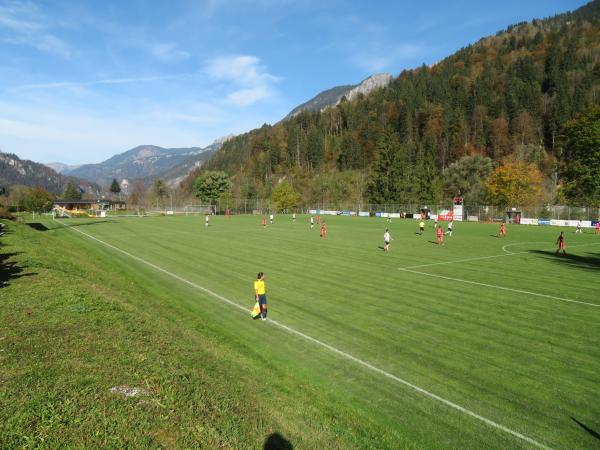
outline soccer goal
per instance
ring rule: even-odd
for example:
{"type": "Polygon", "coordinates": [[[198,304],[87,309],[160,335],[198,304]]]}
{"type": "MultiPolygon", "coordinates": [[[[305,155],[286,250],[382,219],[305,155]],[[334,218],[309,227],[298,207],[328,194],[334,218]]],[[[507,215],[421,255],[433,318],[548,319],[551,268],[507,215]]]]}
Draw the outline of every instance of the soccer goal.
{"type": "Polygon", "coordinates": [[[216,212],[216,206],[214,205],[204,204],[206,205],[185,205],[185,216],[192,215],[204,215],[208,214],[211,215],[216,212]]]}

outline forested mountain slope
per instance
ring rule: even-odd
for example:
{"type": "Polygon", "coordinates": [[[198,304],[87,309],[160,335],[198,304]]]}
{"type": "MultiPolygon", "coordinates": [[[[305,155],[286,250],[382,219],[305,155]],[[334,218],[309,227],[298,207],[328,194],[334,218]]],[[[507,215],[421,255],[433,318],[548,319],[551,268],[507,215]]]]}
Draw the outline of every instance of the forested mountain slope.
{"type": "Polygon", "coordinates": [[[269,197],[272,188],[283,178],[289,179],[307,202],[350,200],[384,203],[427,202],[464,193],[448,183],[448,171],[454,170],[457,164],[470,164],[469,158],[490,158],[494,169],[511,161],[534,165],[540,171],[547,200],[552,200],[560,181],[561,152],[558,137],[565,122],[599,104],[600,96],[600,1],[593,1],[576,11],[541,20],[517,24],[460,50],[437,64],[404,71],[386,87],[320,112],[303,112],[274,126],[267,125],[227,141],[205,167],[214,170],[223,170],[234,177],[234,193],[241,196],[269,197]]]}

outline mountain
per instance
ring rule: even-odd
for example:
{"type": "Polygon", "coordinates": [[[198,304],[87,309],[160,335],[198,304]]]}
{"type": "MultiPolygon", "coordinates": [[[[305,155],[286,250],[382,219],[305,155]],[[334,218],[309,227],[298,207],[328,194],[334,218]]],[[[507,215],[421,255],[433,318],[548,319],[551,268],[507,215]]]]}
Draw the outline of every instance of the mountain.
{"type": "MultiPolygon", "coordinates": [[[[204,148],[202,153],[196,154],[191,156],[175,166],[164,171],[152,178],[160,178],[166,181],[170,186],[177,186],[192,170],[201,168],[218,150],[227,139],[221,139],[204,148]]],[[[147,181],[151,181],[149,178],[147,181]]]]}
{"type": "Polygon", "coordinates": [[[344,97],[350,101],[354,99],[360,94],[367,95],[373,90],[388,85],[392,80],[392,75],[385,73],[370,76],[357,85],[348,85],[335,87],[322,92],[310,100],[294,108],[283,120],[294,117],[304,111],[321,111],[328,107],[335,106],[341,102],[344,97]]]}
{"type": "Polygon", "coordinates": [[[96,182],[102,185],[109,184],[114,177],[119,180],[126,179],[141,179],[158,175],[182,163],[188,159],[203,153],[205,149],[200,147],[184,148],[164,148],[152,145],[141,145],[125,152],[114,156],[103,162],[96,164],[89,164],[83,165],[69,172],[70,175],[96,182]]]}
{"type": "Polygon", "coordinates": [[[347,93],[357,85],[345,85],[343,86],[339,86],[323,91],[308,101],[294,108],[285,118],[286,119],[294,117],[303,111],[320,111],[327,107],[336,105],[342,98],[347,93]]]}
{"type": "Polygon", "coordinates": [[[337,101],[340,91],[327,91],[310,109],[306,104],[276,125],[266,125],[227,141],[204,167],[210,170],[224,170],[232,176],[234,195],[268,198],[279,181],[287,178],[307,203],[363,203],[428,204],[461,193],[448,184],[447,170],[455,170],[454,164],[468,157],[482,156],[493,170],[511,161],[522,162],[540,171],[548,201],[553,201],[562,180],[555,175],[565,162],[561,158],[560,138],[563,127],[568,121],[600,104],[600,0],[596,0],[575,11],[540,20],[518,23],[463,48],[435,64],[403,71],[384,87],[372,89],[367,95],[355,95],[348,101],[337,101]]]}
{"type": "Polygon", "coordinates": [[[58,162],[53,162],[55,163],[50,163],[44,164],[48,167],[54,170],[58,173],[65,175],[68,175],[71,171],[80,167],[82,165],[70,165],[58,162]]]}
{"type": "Polygon", "coordinates": [[[9,187],[19,185],[34,187],[42,187],[56,194],[62,194],[68,183],[73,183],[85,192],[96,194],[100,191],[99,185],[70,176],[65,176],[58,173],[45,165],[27,160],[22,160],[17,156],[13,154],[5,153],[0,152],[0,185],[4,187],[9,187]]]}

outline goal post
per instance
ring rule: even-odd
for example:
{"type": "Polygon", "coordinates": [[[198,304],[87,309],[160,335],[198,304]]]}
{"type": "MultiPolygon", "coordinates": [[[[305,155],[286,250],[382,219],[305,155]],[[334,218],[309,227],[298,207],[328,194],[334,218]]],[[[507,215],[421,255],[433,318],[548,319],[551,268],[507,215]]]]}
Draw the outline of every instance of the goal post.
{"type": "Polygon", "coordinates": [[[216,206],[208,204],[201,204],[199,205],[186,205],[184,210],[186,216],[191,215],[204,215],[208,214],[211,215],[216,212],[216,206]]]}

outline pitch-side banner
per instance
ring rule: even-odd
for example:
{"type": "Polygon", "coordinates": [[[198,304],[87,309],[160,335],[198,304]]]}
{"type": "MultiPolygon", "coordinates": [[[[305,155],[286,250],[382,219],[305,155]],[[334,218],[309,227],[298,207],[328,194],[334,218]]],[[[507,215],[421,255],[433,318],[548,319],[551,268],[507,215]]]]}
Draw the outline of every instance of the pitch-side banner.
{"type": "Polygon", "coordinates": [[[521,218],[520,220],[520,224],[523,225],[538,225],[538,219],[536,218],[521,218]]]}
{"type": "Polygon", "coordinates": [[[554,226],[575,227],[576,227],[579,222],[583,228],[591,228],[592,226],[592,222],[590,221],[568,220],[558,220],[552,219],[551,221],[550,219],[550,224],[554,226]]]}
{"type": "Polygon", "coordinates": [[[444,210],[438,214],[437,219],[440,221],[453,221],[454,219],[454,211],[444,210]]]}

